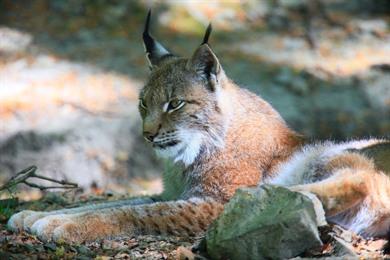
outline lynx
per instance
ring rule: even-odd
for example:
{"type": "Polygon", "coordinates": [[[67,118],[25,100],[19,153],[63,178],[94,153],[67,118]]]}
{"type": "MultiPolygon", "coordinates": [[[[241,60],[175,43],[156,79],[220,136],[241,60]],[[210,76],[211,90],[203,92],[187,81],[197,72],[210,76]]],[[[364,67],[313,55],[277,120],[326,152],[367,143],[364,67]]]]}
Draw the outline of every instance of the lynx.
{"type": "Polygon", "coordinates": [[[218,59],[208,44],[211,26],[207,28],[202,44],[195,51],[191,58],[182,58],[173,55],[149,34],[150,12],[148,13],[143,38],[151,74],[139,97],[139,109],[143,123],[143,135],[160,156],[168,158],[173,166],[163,177],[165,190],[161,195],[92,205],[83,207],[46,212],[23,211],[12,216],[7,226],[14,231],[25,230],[37,235],[42,240],[80,242],[121,235],[154,234],[168,234],[180,236],[196,236],[203,233],[212,221],[218,217],[237,189],[243,187],[254,187],[265,183],[285,186],[294,191],[312,192],[322,201],[328,220],[366,236],[385,236],[390,226],[390,180],[385,174],[389,172],[388,155],[389,141],[373,139],[340,143],[328,142],[305,145],[301,136],[289,128],[279,114],[264,100],[247,90],[240,88],[227,77],[218,59]]]}

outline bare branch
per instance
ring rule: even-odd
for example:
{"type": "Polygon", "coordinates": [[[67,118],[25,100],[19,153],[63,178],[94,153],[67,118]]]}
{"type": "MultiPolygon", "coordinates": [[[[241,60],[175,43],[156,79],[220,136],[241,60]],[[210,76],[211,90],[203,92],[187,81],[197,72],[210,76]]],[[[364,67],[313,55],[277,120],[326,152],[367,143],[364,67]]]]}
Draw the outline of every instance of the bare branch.
{"type": "Polygon", "coordinates": [[[33,188],[37,188],[41,190],[54,189],[73,189],[78,187],[79,186],[75,183],[68,182],[64,180],[58,180],[36,174],[37,167],[35,166],[31,166],[19,172],[3,185],[1,186],[0,187],[0,191],[4,190],[8,190],[9,191],[14,187],[22,183],[33,188]],[[35,178],[44,180],[52,182],[58,184],[60,184],[60,186],[45,186],[34,183],[28,181],[28,179],[32,179],[30,178],[35,178]]]}
{"type": "Polygon", "coordinates": [[[117,118],[122,116],[119,113],[111,111],[103,110],[95,111],[91,110],[80,104],[73,102],[68,101],[64,101],[60,103],[63,105],[68,105],[83,112],[93,116],[97,116],[109,118],[117,118]]]}

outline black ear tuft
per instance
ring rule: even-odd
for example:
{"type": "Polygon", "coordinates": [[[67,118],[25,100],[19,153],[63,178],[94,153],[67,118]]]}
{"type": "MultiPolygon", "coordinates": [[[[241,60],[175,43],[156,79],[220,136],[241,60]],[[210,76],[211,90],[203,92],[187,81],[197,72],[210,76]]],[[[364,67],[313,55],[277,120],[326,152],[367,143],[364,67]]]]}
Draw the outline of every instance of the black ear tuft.
{"type": "Polygon", "coordinates": [[[207,28],[204,36],[203,41],[201,45],[206,44],[208,44],[209,37],[212,31],[212,26],[210,22],[207,28]]]}
{"type": "Polygon", "coordinates": [[[151,67],[158,66],[161,61],[167,57],[169,57],[174,56],[157,41],[151,36],[149,31],[151,18],[151,10],[149,10],[147,16],[145,24],[145,26],[143,34],[143,39],[146,55],[151,67]]]}
{"type": "Polygon", "coordinates": [[[143,38],[145,46],[146,52],[149,53],[150,53],[150,49],[151,51],[154,47],[154,39],[150,36],[149,31],[150,23],[151,13],[151,9],[149,9],[147,16],[143,33],[143,38]]]}

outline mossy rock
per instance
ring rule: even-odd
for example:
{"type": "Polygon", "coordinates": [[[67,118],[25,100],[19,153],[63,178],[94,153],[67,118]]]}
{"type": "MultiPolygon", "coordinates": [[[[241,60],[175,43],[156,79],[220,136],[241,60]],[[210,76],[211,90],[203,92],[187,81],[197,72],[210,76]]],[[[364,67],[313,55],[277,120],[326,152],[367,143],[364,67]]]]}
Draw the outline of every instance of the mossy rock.
{"type": "Polygon", "coordinates": [[[309,197],[297,192],[293,192],[286,188],[266,185],[263,185],[257,188],[247,188],[238,190],[229,203],[227,203],[223,212],[219,218],[212,224],[207,233],[206,238],[206,245],[208,254],[214,259],[284,259],[297,256],[310,249],[322,246],[317,227],[316,214],[313,203],[309,197]]]}

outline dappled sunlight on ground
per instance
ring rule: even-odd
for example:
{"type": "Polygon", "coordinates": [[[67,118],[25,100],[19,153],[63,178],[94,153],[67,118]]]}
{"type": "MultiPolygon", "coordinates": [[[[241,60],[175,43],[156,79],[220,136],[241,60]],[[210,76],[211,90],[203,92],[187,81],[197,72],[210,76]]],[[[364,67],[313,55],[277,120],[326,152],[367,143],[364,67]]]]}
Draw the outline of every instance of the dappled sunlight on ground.
{"type": "Polygon", "coordinates": [[[325,37],[321,40],[318,47],[314,50],[310,49],[302,38],[293,38],[289,36],[271,35],[261,35],[244,43],[238,44],[238,48],[244,52],[261,58],[269,62],[283,64],[294,67],[298,69],[306,69],[318,74],[324,73],[332,75],[344,77],[368,71],[373,65],[386,63],[390,62],[390,46],[388,43],[390,39],[377,39],[373,38],[357,42],[354,39],[342,41],[336,44],[325,37]]]}
{"type": "MultiPolygon", "coordinates": [[[[0,63],[0,137],[1,147],[0,170],[7,170],[0,177],[0,183],[9,179],[9,171],[14,174],[32,164],[36,164],[43,175],[74,181],[87,191],[92,189],[96,193],[106,190],[114,190],[123,194],[143,195],[161,192],[162,188],[161,179],[155,176],[155,169],[159,163],[149,163],[150,151],[135,158],[131,151],[141,145],[145,147],[139,151],[148,151],[139,133],[139,116],[136,108],[138,103],[138,92],[142,83],[129,76],[103,70],[87,63],[73,62],[46,52],[36,51],[31,39],[17,48],[8,48],[12,44],[27,38],[26,34],[13,29],[3,27],[0,31],[3,38],[0,44],[0,52],[3,58],[0,63]],[[148,163],[149,167],[139,166],[148,163]],[[129,172],[133,178],[129,178],[129,172]]],[[[34,199],[40,196],[40,192],[33,192],[29,195],[24,189],[20,195],[22,199],[34,199]]]]}
{"type": "Polygon", "coordinates": [[[0,101],[2,105],[0,109],[0,116],[4,119],[11,116],[15,113],[22,113],[43,110],[48,113],[55,112],[46,109],[58,105],[69,112],[73,109],[84,109],[94,113],[106,112],[116,114],[119,102],[133,102],[137,100],[138,91],[140,83],[123,76],[117,74],[104,72],[85,64],[79,64],[65,61],[49,55],[41,55],[36,57],[22,58],[0,66],[0,83],[2,87],[0,90],[0,101]]]}
{"type": "MultiPolygon", "coordinates": [[[[201,38],[208,23],[212,22],[215,33],[223,32],[228,39],[234,39],[234,46],[245,53],[259,57],[265,62],[273,63],[290,66],[300,69],[315,70],[337,76],[349,76],[367,71],[372,65],[390,62],[390,51],[388,27],[389,17],[384,15],[373,18],[355,16],[349,13],[337,11],[331,12],[332,22],[314,20],[322,18],[314,15],[312,25],[314,32],[312,37],[315,41],[315,48],[311,48],[305,37],[304,20],[303,13],[298,12],[303,4],[299,1],[286,2],[274,4],[274,8],[281,6],[285,8],[279,18],[281,20],[289,18],[284,30],[278,28],[275,33],[266,29],[268,16],[275,15],[271,5],[260,1],[251,1],[231,2],[217,1],[205,2],[183,1],[162,12],[160,22],[177,33],[198,34],[201,38]],[[248,24],[254,27],[248,29],[248,24]]],[[[222,48],[233,50],[231,44],[222,48]]],[[[212,46],[215,41],[212,36],[212,46]]]]}
{"type": "MultiPolygon", "coordinates": [[[[79,80],[79,72],[73,71],[64,72],[59,75],[54,75],[49,71],[41,76],[36,76],[40,73],[36,71],[29,72],[26,74],[12,71],[16,67],[23,67],[26,65],[25,60],[18,60],[17,62],[2,70],[0,76],[7,75],[4,79],[2,83],[7,85],[11,88],[13,93],[5,93],[5,97],[0,97],[5,113],[20,112],[34,108],[41,109],[51,105],[70,105],[81,106],[94,112],[109,108],[120,98],[134,101],[136,97],[135,89],[125,89],[121,88],[115,89],[116,84],[122,86],[129,83],[127,79],[108,74],[88,75],[79,80]],[[29,73],[34,74],[34,78],[29,77],[29,73]],[[34,101],[40,97],[40,102],[34,101]]],[[[32,67],[36,65],[42,69],[42,62],[49,63],[46,65],[55,67],[56,65],[52,63],[53,59],[50,57],[38,57],[34,64],[29,64],[30,70],[35,70],[32,67]]]]}

